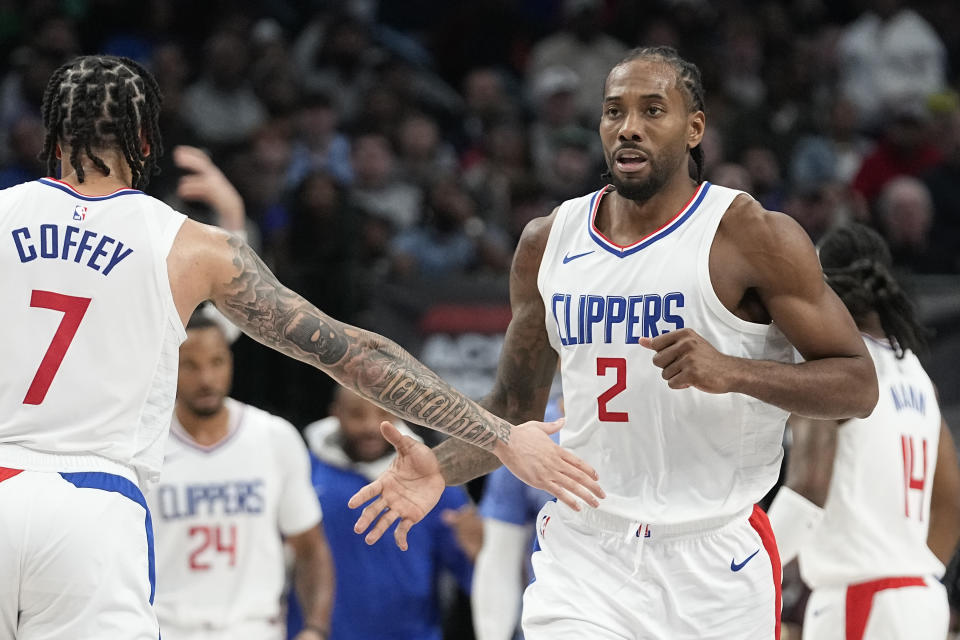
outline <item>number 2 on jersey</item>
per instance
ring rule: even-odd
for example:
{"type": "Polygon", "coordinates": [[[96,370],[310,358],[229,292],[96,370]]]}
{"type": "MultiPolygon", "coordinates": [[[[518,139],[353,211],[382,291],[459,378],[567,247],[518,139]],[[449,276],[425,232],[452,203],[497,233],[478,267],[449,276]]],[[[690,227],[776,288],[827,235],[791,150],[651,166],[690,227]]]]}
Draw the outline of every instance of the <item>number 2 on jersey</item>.
{"type": "Polygon", "coordinates": [[[626,358],[597,358],[597,376],[605,376],[608,369],[615,369],[616,377],[614,384],[597,398],[599,420],[605,422],[628,422],[628,413],[608,410],[607,403],[626,389],[626,358]]]}
{"type": "Polygon", "coordinates": [[[68,349],[74,338],[92,299],[65,295],[47,291],[33,290],[30,306],[62,312],[64,315],[42,360],[24,399],[23,404],[38,405],[43,402],[55,376],[61,365],[68,349]]]}

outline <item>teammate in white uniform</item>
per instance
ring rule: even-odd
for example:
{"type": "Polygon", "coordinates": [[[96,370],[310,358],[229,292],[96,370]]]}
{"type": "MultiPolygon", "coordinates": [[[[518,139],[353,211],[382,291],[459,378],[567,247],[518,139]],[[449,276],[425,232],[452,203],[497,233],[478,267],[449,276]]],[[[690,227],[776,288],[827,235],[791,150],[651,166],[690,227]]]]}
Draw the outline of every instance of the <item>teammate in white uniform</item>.
{"type": "MultiPolygon", "coordinates": [[[[606,78],[600,132],[612,186],[560,205],[551,216],[528,224],[516,252],[511,279],[512,321],[507,333],[496,385],[485,406],[512,419],[541,414],[559,353],[567,416],[560,442],[600,469],[608,496],[598,509],[579,512],[548,502],[538,520],[539,550],[532,555],[535,579],[524,596],[523,628],[527,640],[662,638],[672,640],[718,638],[772,639],[779,635],[780,564],[765,514],[753,506],[777,480],[782,455],[781,438],[788,411],[818,417],[867,416],[877,401],[877,384],[872,362],[847,310],[824,282],[813,246],[797,223],[783,214],[768,212],[747,195],[701,181],[704,114],[699,70],[666,47],[632,51],[606,78]],[[807,360],[795,365],[792,346],[807,360]],[[691,156],[697,176],[689,175],[691,156]]],[[[402,455],[389,475],[436,475],[453,484],[490,468],[488,456],[448,440],[438,448],[439,468],[425,464],[423,456],[402,455]]],[[[437,494],[421,479],[384,498],[391,512],[406,507],[401,498],[430,504],[437,494]]],[[[361,515],[361,527],[372,514],[369,509],[361,515]]]]}
{"type": "Polygon", "coordinates": [[[305,603],[307,626],[296,640],[323,640],[329,633],[334,580],[331,554],[320,524],[321,515],[311,482],[309,454],[297,430],[286,420],[226,397],[232,381],[232,355],[222,329],[209,317],[195,313],[187,327],[187,339],[181,347],[176,405],[159,484],[146,493],[155,526],[158,587],[155,606],[165,640],[208,640],[240,638],[279,640],[285,638],[281,604],[285,576],[284,539],[294,550],[294,582],[301,602],[305,603]]]}
{"type": "Polygon", "coordinates": [[[161,100],[155,79],[131,59],[87,55],[62,66],[50,78],[43,101],[47,171],[63,180],[44,179],[0,191],[0,297],[4,310],[0,352],[0,615],[2,638],[94,638],[157,639],[158,628],[152,604],[155,586],[151,519],[140,486],[158,477],[174,400],[178,349],[187,319],[200,302],[210,299],[233,323],[262,343],[319,368],[392,413],[492,450],[521,478],[575,504],[576,495],[592,503],[602,492],[590,467],[549,440],[540,423],[514,427],[453,390],[394,343],[332,319],[280,283],[244,242],[224,231],[194,222],[138,190],[146,184],[162,147],[157,126],[161,100]]]}
{"type": "Polygon", "coordinates": [[[793,439],[785,488],[780,489],[769,513],[785,562],[799,554],[801,577],[813,591],[806,608],[802,637],[812,640],[879,640],[883,639],[940,640],[946,637],[949,613],[945,589],[939,581],[960,537],[960,474],[952,437],[941,417],[934,387],[914,352],[922,343],[922,330],[915,321],[911,305],[891,275],[889,250],[877,232],[858,224],[833,231],[821,241],[820,256],[828,281],[853,313],[875,363],[879,380],[880,400],[870,417],[840,422],[790,418],[793,439]]]}

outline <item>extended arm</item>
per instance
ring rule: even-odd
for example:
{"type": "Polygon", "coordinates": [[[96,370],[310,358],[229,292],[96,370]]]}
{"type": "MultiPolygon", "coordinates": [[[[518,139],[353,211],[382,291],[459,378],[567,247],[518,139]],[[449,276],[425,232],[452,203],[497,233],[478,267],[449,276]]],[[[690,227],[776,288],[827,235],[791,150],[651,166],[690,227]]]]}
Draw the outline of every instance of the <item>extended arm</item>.
{"type": "MultiPolygon", "coordinates": [[[[556,370],[557,356],[549,344],[545,326],[545,310],[537,285],[537,277],[544,248],[553,220],[551,216],[533,220],[524,230],[514,257],[510,278],[510,294],[512,319],[506,333],[493,389],[481,403],[487,410],[513,423],[542,419],[556,370]]],[[[448,439],[434,449],[447,485],[461,484],[496,469],[501,463],[496,457],[462,441],[448,439]]]]}
{"type": "Polygon", "coordinates": [[[719,294],[735,304],[748,294],[755,294],[773,322],[806,360],[798,364],[740,358],[719,353],[689,327],[653,338],[641,342],[658,352],[654,359],[672,388],[694,387],[712,393],[740,392],[800,416],[821,419],[845,419],[870,415],[878,397],[877,379],[872,361],[853,320],[841,301],[825,282],[814,249],[802,228],[786,215],[764,211],[755,201],[733,205],[722,221],[710,257],[712,279],[721,285],[719,294]]]}
{"type": "Polygon", "coordinates": [[[931,497],[930,524],[927,543],[930,549],[945,565],[949,564],[960,540],[960,473],[954,441],[945,420],[941,425],[938,453],[931,497]]]}
{"type": "Polygon", "coordinates": [[[334,567],[330,550],[320,524],[302,533],[289,537],[287,541],[293,549],[295,554],[294,574],[293,579],[297,597],[302,607],[305,629],[295,640],[314,640],[312,635],[319,636],[325,640],[329,632],[334,590],[334,567]]]}

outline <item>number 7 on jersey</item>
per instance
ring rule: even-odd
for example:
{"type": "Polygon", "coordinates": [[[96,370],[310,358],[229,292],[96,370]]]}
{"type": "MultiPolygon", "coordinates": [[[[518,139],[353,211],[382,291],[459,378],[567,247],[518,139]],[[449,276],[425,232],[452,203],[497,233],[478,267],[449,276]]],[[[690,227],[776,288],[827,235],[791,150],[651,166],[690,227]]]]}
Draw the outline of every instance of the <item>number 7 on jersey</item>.
{"type": "Polygon", "coordinates": [[[66,295],[47,291],[33,290],[30,307],[61,311],[64,315],[42,360],[24,399],[23,404],[38,405],[44,401],[45,397],[89,306],[91,299],[66,295]]]}

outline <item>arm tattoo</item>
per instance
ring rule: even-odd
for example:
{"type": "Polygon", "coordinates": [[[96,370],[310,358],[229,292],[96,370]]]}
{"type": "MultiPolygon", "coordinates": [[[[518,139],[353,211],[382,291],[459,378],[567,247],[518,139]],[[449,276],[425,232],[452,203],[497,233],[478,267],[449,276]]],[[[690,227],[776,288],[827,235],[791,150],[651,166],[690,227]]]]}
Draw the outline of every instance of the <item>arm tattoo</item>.
{"type": "Polygon", "coordinates": [[[231,236],[229,243],[233,251],[233,264],[239,273],[224,287],[216,302],[223,313],[254,339],[283,353],[324,370],[342,384],[401,418],[422,424],[485,449],[492,449],[497,441],[508,443],[512,425],[492,415],[451,387],[399,346],[383,337],[339,322],[322,313],[302,297],[282,285],[253,251],[239,239],[231,236]]]}

